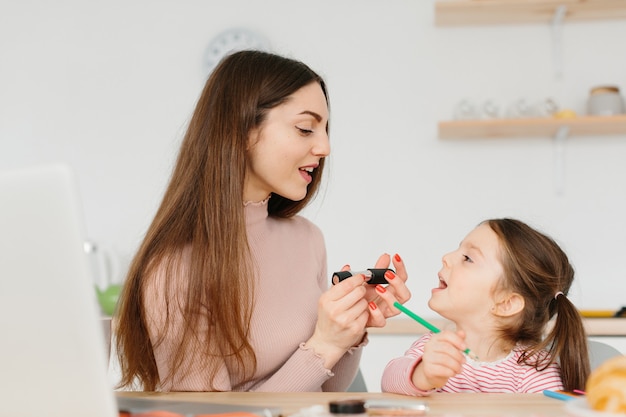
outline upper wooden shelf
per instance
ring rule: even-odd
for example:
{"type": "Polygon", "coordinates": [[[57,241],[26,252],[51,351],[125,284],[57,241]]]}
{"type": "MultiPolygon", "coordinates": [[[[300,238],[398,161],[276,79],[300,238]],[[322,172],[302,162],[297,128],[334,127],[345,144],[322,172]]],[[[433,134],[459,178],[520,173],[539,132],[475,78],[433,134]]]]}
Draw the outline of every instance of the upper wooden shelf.
{"type": "Polygon", "coordinates": [[[573,118],[536,118],[514,119],[466,120],[444,121],[438,123],[439,139],[461,138],[494,138],[517,137],[554,137],[561,126],[569,126],[569,136],[615,135],[626,135],[626,115],[618,115],[616,116],[580,116],[573,118]]]}
{"type": "Polygon", "coordinates": [[[556,9],[560,6],[566,6],[564,21],[584,21],[604,19],[619,19],[626,18],[626,0],[435,0],[435,22],[437,26],[461,26],[499,24],[550,23],[554,17],[556,9]]]}

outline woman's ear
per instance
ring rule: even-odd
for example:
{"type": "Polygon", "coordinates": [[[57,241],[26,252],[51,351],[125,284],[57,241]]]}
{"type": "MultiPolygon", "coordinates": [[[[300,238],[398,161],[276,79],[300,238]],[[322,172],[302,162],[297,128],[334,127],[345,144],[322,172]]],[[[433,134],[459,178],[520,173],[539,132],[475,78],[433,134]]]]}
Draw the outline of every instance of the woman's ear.
{"type": "Polygon", "coordinates": [[[520,294],[514,293],[510,293],[504,298],[500,301],[494,306],[493,311],[496,316],[503,317],[510,317],[515,315],[519,313],[524,309],[525,303],[524,298],[520,294]]]}
{"type": "Polygon", "coordinates": [[[258,127],[251,129],[248,134],[248,138],[246,146],[246,150],[250,151],[249,150],[254,147],[255,144],[259,141],[260,133],[260,129],[261,128],[258,127]]]}

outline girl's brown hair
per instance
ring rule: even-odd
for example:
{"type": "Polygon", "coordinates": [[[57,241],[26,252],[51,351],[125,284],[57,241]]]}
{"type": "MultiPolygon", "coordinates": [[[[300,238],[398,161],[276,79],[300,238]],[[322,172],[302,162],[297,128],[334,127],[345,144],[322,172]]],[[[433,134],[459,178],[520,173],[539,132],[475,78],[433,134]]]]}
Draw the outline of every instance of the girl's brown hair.
{"type": "Polygon", "coordinates": [[[524,298],[525,306],[522,313],[514,323],[502,327],[501,331],[504,338],[513,344],[520,342],[527,348],[519,361],[541,370],[557,360],[560,364],[562,381],[566,390],[583,389],[590,372],[587,339],[580,314],[567,295],[574,278],[574,270],[567,256],[554,240],[518,220],[504,218],[488,220],[484,222],[499,236],[502,252],[502,262],[504,269],[504,278],[499,288],[518,293],[524,298]],[[554,317],[554,323],[550,331],[545,334],[548,323],[554,317]],[[545,350],[549,352],[547,356],[540,353],[545,350]]]}
{"type": "MultiPolygon", "coordinates": [[[[185,320],[179,344],[169,364],[170,376],[180,370],[184,352],[200,352],[207,358],[217,353],[197,342],[199,331],[217,347],[220,355],[229,356],[236,367],[244,372],[244,381],[254,375],[257,360],[248,339],[252,308],[254,271],[248,245],[244,218],[243,185],[249,156],[247,151],[249,132],[263,123],[269,110],[279,105],[300,88],[312,83],[320,84],[328,103],[327,87],[321,77],[302,62],[257,50],[232,53],[220,63],[209,77],[198,101],[182,143],[174,170],[160,206],[130,267],[116,314],[116,346],[121,368],[120,387],[133,386],[138,381],[146,392],[157,390],[164,382],[158,372],[149,335],[143,295],[147,277],[151,276],[157,267],[170,277],[179,268],[183,248],[191,249],[184,293],[176,295],[183,300],[181,307],[185,320]],[[202,318],[210,324],[209,328],[198,328],[202,318]]],[[[324,166],[323,158],[302,201],[293,201],[278,195],[271,195],[268,208],[270,216],[292,217],[308,204],[318,191],[324,166]]],[[[212,382],[217,367],[209,368],[207,379],[212,382]]],[[[172,295],[161,294],[167,301],[172,295]]]]}

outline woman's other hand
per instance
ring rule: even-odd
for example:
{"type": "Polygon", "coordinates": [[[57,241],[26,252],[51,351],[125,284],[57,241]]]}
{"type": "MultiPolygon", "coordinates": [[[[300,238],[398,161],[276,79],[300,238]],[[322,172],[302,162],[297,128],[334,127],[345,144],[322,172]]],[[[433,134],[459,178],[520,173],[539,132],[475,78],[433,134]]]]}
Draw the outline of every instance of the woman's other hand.
{"type": "Polygon", "coordinates": [[[411,295],[410,291],[406,285],[408,277],[404,263],[400,256],[396,254],[391,258],[389,254],[384,254],[379,257],[374,268],[389,268],[391,261],[396,272],[387,271],[385,275],[388,285],[376,284],[366,285],[366,298],[370,306],[370,315],[368,319],[367,327],[383,327],[386,323],[386,319],[401,313],[393,305],[396,301],[403,304],[410,299],[411,295]]]}
{"type": "Polygon", "coordinates": [[[370,316],[368,303],[365,297],[366,293],[365,278],[362,274],[357,274],[346,279],[333,286],[322,295],[318,302],[318,317],[313,335],[306,343],[306,347],[311,348],[324,359],[325,368],[331,369],[337,362],[350,348],[359,344],[364,337],[366,324],[370,316]]]}

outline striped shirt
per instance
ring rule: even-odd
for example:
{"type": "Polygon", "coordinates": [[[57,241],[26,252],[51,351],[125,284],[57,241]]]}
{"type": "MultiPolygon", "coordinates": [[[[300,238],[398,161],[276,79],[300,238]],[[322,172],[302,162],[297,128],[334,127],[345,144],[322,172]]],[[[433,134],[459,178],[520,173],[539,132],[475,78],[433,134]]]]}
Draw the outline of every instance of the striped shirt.
{"type": "Polygon", "coordinates": [[[411,378],[414,370],[421,360],[424,350],[424,345],[432,337],[432,333],[424,335],[415,342],[403,356],[392,360],[387,364],[382,377],[382,391],[406,395],[421,396],[428,395],[432,392],[447,392],[451,393],[470,392],[499,393],[540,393],[544,390],[562,390],[563,386],[560,374],[560,369],[557,363],[550,364],[546,369],[539,371],[532,366],[518,363],[519,359],[523,352],[522,347],[516,347],[504,358],[494,362],[481,362],[475,361],[468,357],[460,373],[450,378],[444,386],[435,390],[423,391],[414,386],[411,378]]]}

